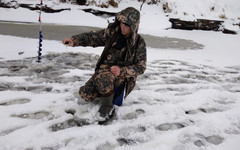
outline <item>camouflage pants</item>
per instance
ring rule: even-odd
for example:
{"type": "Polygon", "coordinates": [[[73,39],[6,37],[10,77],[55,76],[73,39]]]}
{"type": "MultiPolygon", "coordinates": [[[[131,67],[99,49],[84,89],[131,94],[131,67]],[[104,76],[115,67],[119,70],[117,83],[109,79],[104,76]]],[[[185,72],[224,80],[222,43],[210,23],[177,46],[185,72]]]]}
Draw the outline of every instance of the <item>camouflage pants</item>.
{"type": "Polygon", "coordinates": [[[113,93],[115,85],[116,86],[120,86],[118,85],[124,84],[124,77],[120,76],[116,77],[111,73],[109,69],[102,69],[95,71],[95,74],[86,82],[84,86],[80,87],[79,92],[80,96],[85,100],[87,101],[91,101],[95,99],[97,97],[99,97],[111,94],[113,93]]]}

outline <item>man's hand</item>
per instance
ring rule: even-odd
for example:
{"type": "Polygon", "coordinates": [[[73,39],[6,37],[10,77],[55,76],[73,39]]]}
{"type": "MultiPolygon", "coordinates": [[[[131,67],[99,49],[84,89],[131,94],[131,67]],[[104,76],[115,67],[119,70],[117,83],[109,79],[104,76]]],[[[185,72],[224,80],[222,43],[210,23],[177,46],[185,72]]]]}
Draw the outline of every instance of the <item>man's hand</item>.
{"type": "Polygon", "coordinates": [[[112,73],[113,73],[114,76],[119,76],[120,74],[121,69],[117,66],[113,66],[110,68],[112,73]]]}
{"type": "Polygon", "coordinates": [[[74,44],[74,43],[72,39],[65,39],[61,41],[63,42],[62,43],[65,45],[72,46],[73,48],[74,44]]]}

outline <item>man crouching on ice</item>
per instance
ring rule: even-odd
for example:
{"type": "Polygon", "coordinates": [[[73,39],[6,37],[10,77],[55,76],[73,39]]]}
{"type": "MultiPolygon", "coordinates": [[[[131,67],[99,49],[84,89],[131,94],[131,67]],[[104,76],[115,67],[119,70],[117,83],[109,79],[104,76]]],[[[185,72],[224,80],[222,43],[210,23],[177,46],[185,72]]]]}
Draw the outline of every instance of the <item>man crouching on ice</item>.
{"type": "Polygon", "coordinates": [[[82,98],[87,101],[93,101],[96,97],[100,97],[101,104],[102,104],[98,112],[99,112],[100,116],[107,120],[109,117],[113,116],[114,112],[113,100],[118,96],[125,90],[125,99],[133,89],[135,85],[137,76],[144,73],[146,66],[146,45],[144,40],[138,33],[137,34],[140,20],[140,15],[139,11],[131,7],[129,7],[116,14],[115,18],[115,22],[109,24],[107,28],[99,31],[92,31],[89,33],[84,33],[72,36],[71,39],[64,39],[62,44],[67,44],[70,46],[90,46],[94,47],[101,46],[105,46],[105,47],[96,65],[95,72],[92,76],[86,83],[84,86],[80,87],[79,93],[82,98]]]}

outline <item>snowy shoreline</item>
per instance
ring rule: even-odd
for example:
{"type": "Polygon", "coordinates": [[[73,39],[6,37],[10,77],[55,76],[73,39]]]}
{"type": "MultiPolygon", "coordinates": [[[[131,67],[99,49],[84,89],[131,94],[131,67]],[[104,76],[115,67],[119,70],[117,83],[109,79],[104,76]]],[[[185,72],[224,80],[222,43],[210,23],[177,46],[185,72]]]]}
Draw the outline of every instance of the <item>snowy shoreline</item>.
{"type": "MultiPolygon", "coordinates": [[[[227,0],[223,0],[220,2],[214,0],[210,1],[205,0],[204,3],[200,0],[193,2],[189,0],[182,2],[174,0],[164,0],[154,5],[144,4],[141,11],[141,18],[140,31],[148,32],[150,34],[154,33],[155,34],[161,35],[161,30],[167,29],[171,27],[171,23],[169,22],[169,18],[177,18],[188,21],[192,21],[198,19],[220,20],[224,21],[223,27],[237,32],[240,30],[238,26],[233,26],[233,24],[240,24],[240,16],[238,16],[240,13],[240,3],[236,0],[231,0],[231,3],[227,0]]],[[[94,15],[90,13],[84,12],[83,9],[90,9],[99,10],[107,12],[118,12],[125,8],[130,6],[139,9],[142,3],[138,2],[135,0],[131,1],[123,0],[118,4],[118,8],[114,8],[110,6],[109,8],[101,8],[96,6],[102,3],[107,3],[107,0],[100,1],[96,0],[95,5],[83,6],[75,5],[68,3],[61,3],[57,0],[51,1],[43,0],[43,4],[51,8],[56,9],[62,9],[69,8],[69,10],[65,10],[58,13],[48,13],[42,12],[42,23],[50,23],[66,25],[89,26],[104,28],[108,25],[108,21],[112,21],[112,18],[105,18],[94,15]]],[[[11,21],[38,22],[38,10],[32,11],[28,9],[20,7],[16,9],[12,8],[0,8],[0,20],[11,21]]],[[[41,2],[39,1],[22,0],[18,3],[33,5],[33,7],[37,6],[41,2]]],[[[11,6],[12,5],[17,5],[18,1],[14,2],[10,2],[10,0],[3,0],[3,2],[7,3],[11,6]]]]}

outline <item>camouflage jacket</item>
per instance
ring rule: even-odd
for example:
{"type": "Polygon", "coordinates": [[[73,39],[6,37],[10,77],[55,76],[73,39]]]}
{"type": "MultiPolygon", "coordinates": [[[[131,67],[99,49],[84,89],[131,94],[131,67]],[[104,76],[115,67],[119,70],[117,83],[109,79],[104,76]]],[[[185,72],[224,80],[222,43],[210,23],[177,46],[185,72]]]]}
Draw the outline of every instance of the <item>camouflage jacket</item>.
{"type": "Polygon", "coordinates": [[[139,11],[131,7],[129,7],[116,14],[115,22],[109,24],[107,28],[99,31],[92,31],[89,33],[84,33],[72,36],[72,40],[74,41],[74,46],[90,46],[94,47],[101,46],[105,46],[104,50],[96,64],[96,70],[100,69],[102,65],[107,65],[110,67],[116,65],[120,67],[121,71],[120,76],[124,76],[126,85],[125,97],[132,91],[135,85],[137,76],[143,73],[146,69],[146,45],[144,39],[137,33],[140,19],[140,15],[139,11]],[[131,33],[130,37],[126,38],[122,37],[121,32],[120,24],[121,22],[130,26],[131,28],[131,33]],[[122,40],[124,42],[119,42],[122,40]]]}

